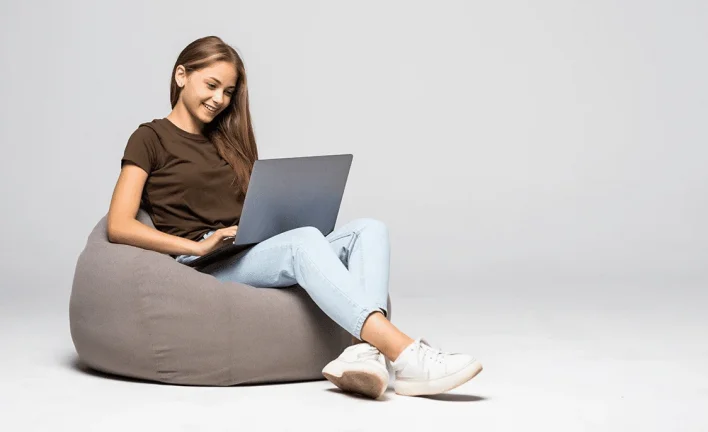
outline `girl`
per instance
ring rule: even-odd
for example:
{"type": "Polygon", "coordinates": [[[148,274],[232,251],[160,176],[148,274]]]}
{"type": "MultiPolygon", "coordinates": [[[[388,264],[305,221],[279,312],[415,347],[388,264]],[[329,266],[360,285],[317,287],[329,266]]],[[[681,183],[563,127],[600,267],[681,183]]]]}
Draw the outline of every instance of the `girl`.
{"type": "MultiPolygon", "coordinates": [[[[247,82],[244,63],[235,50],[218,37],[210,36],[193,41],[179,55],[172,71],[170,93],[172,110],[167,117],[141,124],[129,137],[121,163],[121,170],[111,201],[107,222],[109,240],[169,254],[182,264],[214,250],[225,240],[235,236],[251,172],[258,155],[250,117],[247,82]],[[138,222],[135,217],[142,202],[154,222],[156,230],[138,222]]],[[[300,284],[325,313],[352,335],[354,343],[323,369],[323,375],[340,389],[378,398],[387,389],[389,375],[386,363],[388,359],[395,376],[394,390],[401,395],[424,395],[445,392],[468,381],[482,370],[481,364],[468,355],[442,352],[429,346],[423,338],[414,340],[395,327],[387,318],[389,266],[389,240],[386,224],[374,219],[356,219],[324,237],[314,226],[294,229],[273,237],[203,270],[222,281],[234,281],[256,287],[286,287],[300,284]]]]}

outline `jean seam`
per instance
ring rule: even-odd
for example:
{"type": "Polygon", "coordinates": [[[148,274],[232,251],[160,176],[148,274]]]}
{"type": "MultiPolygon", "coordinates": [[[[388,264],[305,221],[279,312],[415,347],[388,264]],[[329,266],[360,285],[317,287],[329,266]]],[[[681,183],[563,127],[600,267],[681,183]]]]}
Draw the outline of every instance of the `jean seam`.
{"type": "MultiPolygon", "coordinates": [[[[367,228],[365,227],[359,228],[361,229],[351,231],[341,235],[338,237],[330,239],[328,239],[329,243],[336,241],[348,236],[352,236],[353,237],[350,241],[347,247],[348,252],[350,252],[349,255],[351,255],[351,247],[360,236],[362,232],[367,228]]],[[[349,256],[348,255],[347,262],[349,258],[349,256]]]]}
{"type": "Polygon", "coordinates": [[[328,239],[327,240],[331,243],[347,236],[354,235],[359,236],[362,231],[366,229],[366,225],[357,230],[353,230],[340,235],[340,236],[334,238],[328,239]]]}
{"type": "MultiPolygon", "coordinates": [[[[359,258],[361,273],[361,280],[360,282],[365,293],[368,291],[368,285],[365,277],[366,271],[365,273],[364,258],[363,253],[360,253],[360,260],[359,258]]],[[[350,257],[353,250],[354,243],[359,242],[360,249],[364,250],[363,249],[363,245],[360,243],[363,243],[361,239],[360,232],[364,230],[362,228],[357,234],[355,242],[352,242],[352,248],[350,251],[350,257]]]]}
{"type": "MultiPolygon", "coordinates": [[[[350,261],[351,254],[353,250],[353,245],[361,238],[361,234],[366,228],[365,226],[357,230],[353,230],[349,233],[347,235],[352,235],[352,239],[347,247],[347,253],[348,251],[347,260],[347,265],[349,265],[350,261]]],[[[360,262],[361,272],[362,278],[358,281],[362,286],[365,292],[367,292],[367,287],[365,278],[364,263],[364,259],[363,254],[360,254],[360,262]]],[[[342,236],[337,239],[342,238],[346,235],[342,236]]]]}
{"type": "Polygon", "coordinates": [[[353,231],[349,231],[339,235],[339,236],[328,239],[327,239],[329,243],[331,243],[335,241],[351,235],[355,232],[353,231]]]}
{"type": "MultiPolygon", "coordinates": [[[[319,268],[315,265],[313,260],[309,256],[305,249],[301,249],[303,257],[305,257],[313,264],[313,268],[320,274],[325,281],[326,281],[333,287],[353,306],[357,308],[361,309],[361,311],[353,329],[353,333],[356,333],[360,337],[361,328],[365,320],[373,309],[366,307],[360,305],[355,302],[343,291],[339,287],[326,277],[319,268]]],[[[295,255],[293,252],[293,258],[295,255]]]]}

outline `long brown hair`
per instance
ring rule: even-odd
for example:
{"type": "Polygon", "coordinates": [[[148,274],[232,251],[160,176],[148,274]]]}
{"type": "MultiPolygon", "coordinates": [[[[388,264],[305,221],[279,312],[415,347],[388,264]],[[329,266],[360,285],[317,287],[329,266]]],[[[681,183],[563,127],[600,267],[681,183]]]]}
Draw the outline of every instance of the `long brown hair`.
{"type": "Polygon", "coordinates": [[[235,49],[216,36],[207,36],[194,41],[184,48],[178,57],[172,71],[170,89],[170,96],[172,108],[176,106],[182,89],[176,84],[175,73],[178,66],[182,65],[188,74],[196,70],[202,69],[220,61],[225,61],[234,65],[237,73],[236,89],[228,107],[209,123],[205,125],[203,133],[212,143],[216,148],[220,156],[229,163],[235,174],[233,185],[241,198],[245,197],[254,163],[258,158],[258,152],[252,127],[249,106],[247,80],[244,64],[235,49]]]}

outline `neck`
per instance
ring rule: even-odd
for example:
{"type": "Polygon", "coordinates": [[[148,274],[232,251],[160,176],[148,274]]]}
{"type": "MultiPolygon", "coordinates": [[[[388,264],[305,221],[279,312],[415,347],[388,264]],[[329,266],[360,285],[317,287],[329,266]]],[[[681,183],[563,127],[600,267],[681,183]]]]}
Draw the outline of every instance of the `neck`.
{"type": "Polygon", "coordinates": [[[182,103],[177,103],[172,111],[167,117],[170,121],[181,129],[194,134],[202,134],[203,123],[191,115],[182,103]]]}

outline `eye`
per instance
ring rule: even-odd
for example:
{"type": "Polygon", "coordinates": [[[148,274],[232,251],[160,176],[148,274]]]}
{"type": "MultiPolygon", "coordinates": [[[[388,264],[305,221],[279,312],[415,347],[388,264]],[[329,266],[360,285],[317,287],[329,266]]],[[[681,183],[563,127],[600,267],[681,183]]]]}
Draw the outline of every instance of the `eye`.
{"type": "Polygon", "coordinates": [[[207,83],[208,88],[213,89],[216,87],[215,85],[211,83],[207,83]]]}

